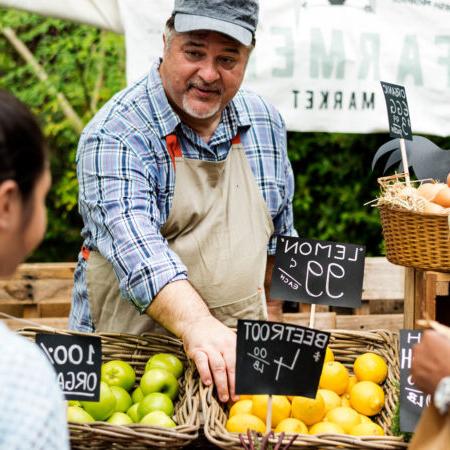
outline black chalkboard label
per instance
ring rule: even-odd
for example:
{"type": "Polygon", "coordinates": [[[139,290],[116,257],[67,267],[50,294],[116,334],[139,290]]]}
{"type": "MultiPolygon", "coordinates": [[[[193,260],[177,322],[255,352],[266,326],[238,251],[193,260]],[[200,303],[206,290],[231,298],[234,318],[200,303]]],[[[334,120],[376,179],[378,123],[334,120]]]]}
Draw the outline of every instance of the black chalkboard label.
{"type": "Polygon", "coordinates": [[[412,134],[410,118],[406,94],[405,88],[403,86],[382,82],[381,83],[385,99],[387,108],[390,132],[390,136],[396,138],[403,138],[408,140],[412,140],[412,134]]]}
{"type": "Polygon", "coordinates": [[[236,388],[236,394],[258,394],[297,395],[315,398],[318,386],[330,333],[305,327],[284,323],[248,320],[238,320],[237,335],[236,388]]]}
{"type": "Polygon", "coordinates": [[[94,336],[82,336],[38,333],[36,336],[36,343],[47,356],[54,368],[57,374],[57,380],[67,400],[77,400],[98,401],[100,394],[100,374],[102,354],[101,349],[101,341],[100,337],[94,336]]]}
{"type": "Polygon", "coordinates": [[[400,431],[405,432],[413,432],[415,429],[423,409],[431,402],[431,396],[424,393],[415,386],[410,372],[412,361],[412,347],[420,341],[422,334],[422,330],[400,330],[400,431]]]}
{"type": "Polygon", "coordinates": [[[272,275],[270,294],[271,298],[306,303],[322,304],[354,308],[361,306],[362,287],[364,274],[365,246],[307,239],[278,235],[274,267],[272,275]]]}

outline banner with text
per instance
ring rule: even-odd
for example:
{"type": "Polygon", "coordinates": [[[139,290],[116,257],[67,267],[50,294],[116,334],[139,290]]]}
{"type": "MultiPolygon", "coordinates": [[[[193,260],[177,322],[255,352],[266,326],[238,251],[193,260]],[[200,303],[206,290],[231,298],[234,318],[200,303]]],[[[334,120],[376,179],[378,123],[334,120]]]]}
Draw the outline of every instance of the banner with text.
{"type": "MultiPolygon", "coordinates": [[[[285,119],[289,130],[298,131],[353,132],[360,133],[388,131],[384,99],[380,80],[402,85],[408,91],[408,102],[415,134],[450,135],[450,27],[450,0],[282,0],[276,1],[260,0],[260,15],[255,48],[248,66],[244,87],[257,92],[277,107],[285,119]]],[[[154,0],[148,3],[137,0],[120,0],[121,15],[126,35],[128,81],[132,82],[147,72],[153,58],[162,55],[162,31],[174,3],[170,0],[154,0]]]]}

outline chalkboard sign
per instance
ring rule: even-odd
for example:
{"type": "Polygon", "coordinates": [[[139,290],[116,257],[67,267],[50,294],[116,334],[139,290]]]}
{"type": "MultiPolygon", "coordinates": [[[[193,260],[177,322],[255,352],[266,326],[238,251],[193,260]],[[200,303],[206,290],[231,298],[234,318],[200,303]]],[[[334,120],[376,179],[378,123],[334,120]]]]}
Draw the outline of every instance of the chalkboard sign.
{"type": "Polygon", "coordinates": [[[415,386],[410,372],[412,361],[412,347],[416,344],[420,342],[422,331],[418,330],[406,330],[400,330],[400,430],[403,432],[413,432],[415,429],[423,409],[431,402],[431,396],[424,393],[415,386]]]}
{"type": "Polygon", "coordinates": [[[382,82],[381,83],[385,99],[387,108],[390,132],[390,136],[396,138],[403,138],[408,140],[412,140],[412,134],[410,118],[405,88],[403,86],[382,82]]]}
{"type": "Polygon", "coordinates": [[[272,274],[270,294],[271,298],[306,303],[322,304],[354,308],[361,306],[361,301],[365,256],[365,247],[360,245],[314,240],[278,235],[274,267],[272,274]]]}
{"type": "Polygon", "coordinates": [[[297,395],[315,398],[318,386],[330,333],[285,323],[248,320],[238,320],[237,335],[236,382],[236,394],[260,394],[297,395]]]}
{"type": "Polygon", "coordinates": [[[100,337],[94,336],[79,336],[38,333],[36,336],[36,343],[46,355],[57,372],[57,380],[67,400],[77,400],[98,401],[100,394],[100,374],[102,353],[101,352],[101,341],[100,337]]]}

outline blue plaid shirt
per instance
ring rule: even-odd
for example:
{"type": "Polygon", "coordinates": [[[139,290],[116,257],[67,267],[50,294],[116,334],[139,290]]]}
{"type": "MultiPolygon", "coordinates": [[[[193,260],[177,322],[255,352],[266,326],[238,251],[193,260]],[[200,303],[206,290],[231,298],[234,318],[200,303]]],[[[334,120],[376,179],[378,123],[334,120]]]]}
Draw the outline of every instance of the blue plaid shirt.
{"type": "MultiPolygon", "coordinates": [[[[287,155],[285,125],[279,113],[259,96],[241,90],[224,110],[218,127],[208,143],[203,142],[196,133],[181,121],[168,102],[158,71],[161,60],[157,60],[146,77],[114,96],[99,112],[85,129],[80,139],[77,156],[77,171],[79,183],[79,210],[84,222],[82,234],[86,248],[98,250],[112,264],[119,281],[121,295],[133,303],[139,312],[143,313],[160,290],[168,283],[188,278],[187,269],[180,259],[168,246],[160,231],[169,214],[175,187],[175,175],[164,138],[171,133],[176,133],[185,157],[210,161],[225,161],[230,149],[230,141],[239,132],[252,171],[274,222],[275,232],[268,245],[268,254],[275,254],[276,234],[297,235],[293,225],[292,201],[294,190],[293,174],[287,155]]],[[[80,252],[76,271],[69,327],[83,331],[93,331],[86,285],[86,264],[80,252]]]]}
{"type": "Polygon", "coordinates": [[[69,450],[69,437],[66,414],[66,404],[61,391],[57,382],[56,373],[44,354],[35,344],[9,330],[0,322],[0,397],[1,401],[0,414],[0,449],[9,450],[69,450]]]}

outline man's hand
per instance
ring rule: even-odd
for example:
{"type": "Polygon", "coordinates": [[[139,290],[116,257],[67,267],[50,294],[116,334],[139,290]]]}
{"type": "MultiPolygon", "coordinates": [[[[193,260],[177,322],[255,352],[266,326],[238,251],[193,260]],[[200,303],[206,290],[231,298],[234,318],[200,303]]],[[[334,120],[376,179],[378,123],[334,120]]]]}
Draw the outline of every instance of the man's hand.
{"type": "Polygon", "coordinates": [[[426,393],[433,394],[440,380],[446,376],[450,376],[450,340],[444,336],[440,335],[435,331],[427,330],[422,334],[421,342],[413,347],[413,359],[411,371],[415,384],[426,393]]]}
{"type": "Polygon", "coordinates": [[[214,381],[219,398],[222,402],[226,402],[231,398],[236,401],[235,390],[236,337],[234,332],[212,316],[209,316],[196,321],[192,326],[187,328],[181,337],[183,341],[186,353],[195,363],[202,381],[205,385],[209,385],[214,381]]]}

